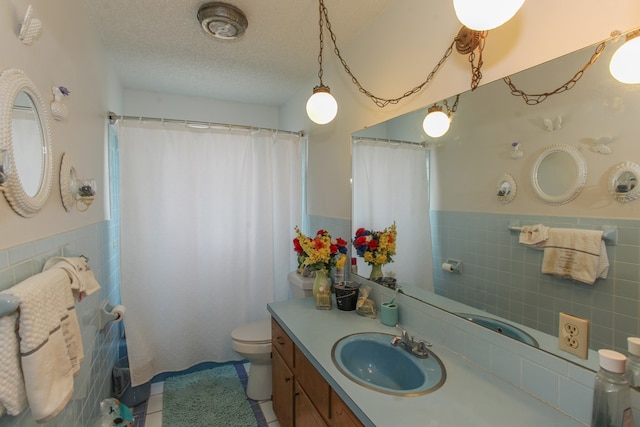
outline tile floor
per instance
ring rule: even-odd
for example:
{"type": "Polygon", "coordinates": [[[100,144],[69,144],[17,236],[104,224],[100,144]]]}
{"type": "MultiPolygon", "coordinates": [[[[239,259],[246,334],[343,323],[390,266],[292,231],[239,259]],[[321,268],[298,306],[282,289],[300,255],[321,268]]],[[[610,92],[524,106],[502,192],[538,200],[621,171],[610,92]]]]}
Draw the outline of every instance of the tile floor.
{"type": "MultiPolygon", "coordinates": [[[[151,389],[150,396],[147,402],[133,409],[136,416],[136,427],[162,427],[162,420],[163,390],[164,382],[151,383],[151,389]]],[[[280,427],[273,410],[271,400],[267,400],[258,402],[268,426],[269,427],[280,427]]],[[[249,364],[244,365],[246,371],[249,372],[249,364]]]]}

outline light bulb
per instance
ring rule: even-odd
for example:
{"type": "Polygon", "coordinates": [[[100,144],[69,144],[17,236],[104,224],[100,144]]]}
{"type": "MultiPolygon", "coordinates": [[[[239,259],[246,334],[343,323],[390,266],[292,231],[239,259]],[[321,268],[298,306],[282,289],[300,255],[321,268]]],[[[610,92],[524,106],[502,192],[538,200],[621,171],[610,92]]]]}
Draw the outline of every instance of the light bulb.
{"type": "Polygon", "coordinates": [[[450,120],[448,116],[442,110],[438,109],[434,109],[428,113],[423,122],[423,128],[426,133],[431,137],[436,138],[440,137],[445,134],[448,130],[450,126],[450,120]]]}
{"type": "Polygon", "coordinates": [[[631,84],[635,84],[640,83],[640,37],[635,37],[625,42],[613,55],[610,62],[609,69],[611,74],[614,78],[622,83],[631,84]]]}
{"type": "Polygon", "coordinates": [[[329,88],[325,86],[319,86],[314,88],[313,94],[308,100],[306,104],[306,109],[308,117],[314,122],[318,124],[326,124],[332,121],[336,117],[338,106],[336,100],[330,93],[329,88]]]}
{"type": "Polygon", "coordinates": [[[493,29],[503,24],[512,18],[522,6],[525,0],[453,0],[455,12],[460,22],[466,27],[472,30],[481,31],[485,31],[493,29]]]}

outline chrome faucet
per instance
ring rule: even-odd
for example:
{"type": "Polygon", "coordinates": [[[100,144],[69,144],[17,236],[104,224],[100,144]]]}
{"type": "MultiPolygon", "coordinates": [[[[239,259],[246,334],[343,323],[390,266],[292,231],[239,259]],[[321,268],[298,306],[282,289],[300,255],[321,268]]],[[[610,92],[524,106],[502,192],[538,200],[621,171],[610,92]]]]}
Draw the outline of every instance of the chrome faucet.
{"type": "Polygon", "coordinates": [[[411,354],[419,358],[428,358],[428,352],[427,347],[431,347],[433,345],[425,341],[415,341],[413,336],[410,338],[407,332],[399,323],[395,326],[401,331],[401,335],[394,337],[391,341],[391,345],[395,346],[399,346],[411,354]]]}

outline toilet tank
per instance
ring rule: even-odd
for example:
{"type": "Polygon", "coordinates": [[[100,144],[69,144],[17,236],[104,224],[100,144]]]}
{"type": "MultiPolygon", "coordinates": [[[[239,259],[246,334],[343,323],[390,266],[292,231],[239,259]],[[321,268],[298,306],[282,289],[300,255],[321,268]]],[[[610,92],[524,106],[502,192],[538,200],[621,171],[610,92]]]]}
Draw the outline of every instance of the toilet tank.
{"type": "Polygon", "coordinates": [[[313,285],[315,278],[313,277],[304,277],[296,272],[297,271],[293,271],[288,274],[288,278],[292,293],[293,299],[299,299],[313,296],[313,285]]]}

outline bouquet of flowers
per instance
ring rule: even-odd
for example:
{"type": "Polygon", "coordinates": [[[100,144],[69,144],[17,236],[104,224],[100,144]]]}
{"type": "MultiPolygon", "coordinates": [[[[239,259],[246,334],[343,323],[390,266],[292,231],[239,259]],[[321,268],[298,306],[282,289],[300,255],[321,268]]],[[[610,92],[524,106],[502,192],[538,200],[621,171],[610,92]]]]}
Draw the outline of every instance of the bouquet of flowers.
{"type": "Polygon", "coordinates": [[[306,237],[296,225],[295,229],[297,237],[293,239],[294,250],[298,255],[298,261],[299,269],[306,269],[314,271],[321,270],[329,271],[335,266],[343,266],[346,260],[347,248],[347,241],[341,238],[332,238],[327,230],[319,230],[314,238],[306,237]]]}
{"type": "Polygon", "coordinates": [[[377,231],[367,230],[363,228],[359,228],[356,232],[353,244],[356,250],[357,255],[363,258],[365,262],[370,265],[382,265],[393,262],[392,256],[396,254],[396,238],[397,234],[395,222],[389,227],[381,231],[377,231]]]}

